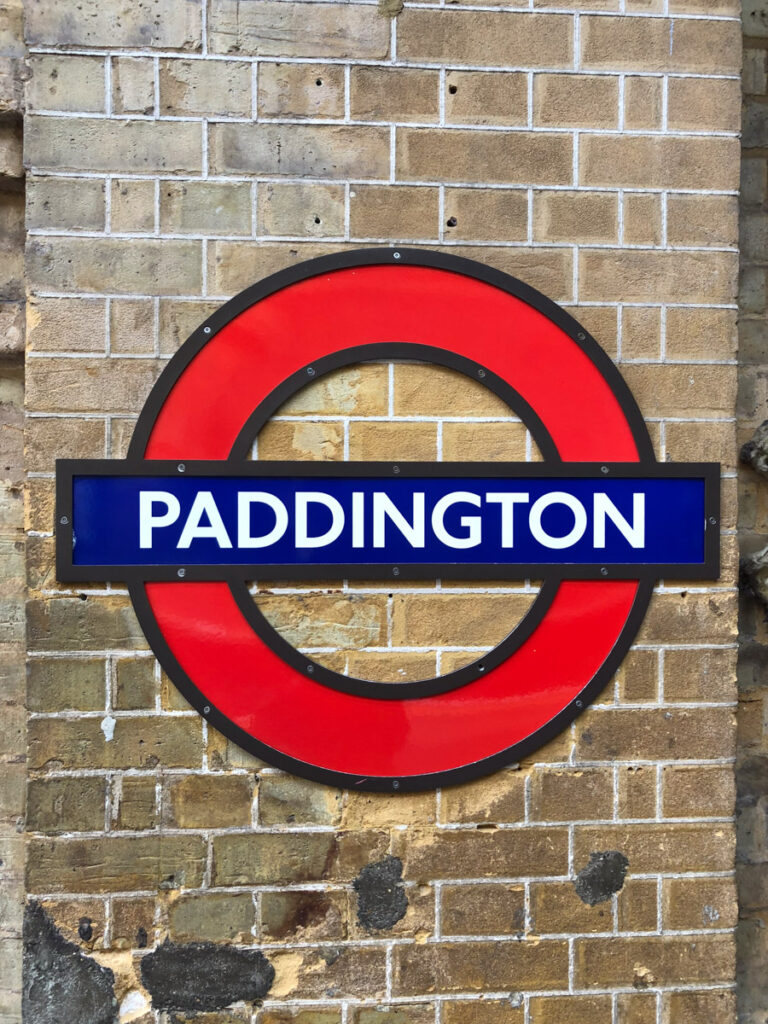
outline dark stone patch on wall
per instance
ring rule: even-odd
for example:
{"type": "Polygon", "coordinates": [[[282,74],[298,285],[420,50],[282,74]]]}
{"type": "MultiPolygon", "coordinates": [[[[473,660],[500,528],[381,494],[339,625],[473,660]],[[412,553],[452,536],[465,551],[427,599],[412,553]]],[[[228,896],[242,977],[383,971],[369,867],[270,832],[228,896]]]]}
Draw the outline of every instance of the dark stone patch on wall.
{"type": "Polygon", "coordinates": [[[206,1011],[221,1009],[237,1001],[255,1002],[265,998],[274,980],[274,968],[260,951],[235,948],[208,943],[177,944],[166,942],[141,960],[141,974],[143,985],[151,995],[153,1008],[161,1010],[206,1011]]]}
{"type": "Polygon", "coordinates": [[[574,887],[581,900],[591,906],[609,900],[613,894],[622,889],[629,864],[628,858],[618,851],[591,852],[588,865],[579,872],[574,881],[574,887]]]}
{"type": "Polygon", "coordinates": [[[112,971],[100,965],[63,937],[52,920],[38,903],[30,901],[25,910],[23,929],[23,974],[22,1019],[27,1024],[58,1024],[83,1021],[89,1024],[112,1024],[117,1018],[117,1003],[114,993],[114,976],[112,971]]]}
{"type": "Polygon", "coordinates": [[[357,894],[358,906],[358,920],[367,930],[380,930],[390,928],[405,916],[408,906],[408,901],[402,881],[402,862],[398,857],[387,856],[381,860],[365,866],[354,881],[353,886],[357,894]]]}

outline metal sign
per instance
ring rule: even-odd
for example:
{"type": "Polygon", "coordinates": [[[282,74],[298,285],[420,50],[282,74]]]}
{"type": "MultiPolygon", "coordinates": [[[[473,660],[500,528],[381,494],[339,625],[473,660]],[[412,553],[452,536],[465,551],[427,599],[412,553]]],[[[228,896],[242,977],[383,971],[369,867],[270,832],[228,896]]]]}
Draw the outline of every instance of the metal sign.
{"type": "Polygon", "coordinates": [[[519,758],[557,734],[608,682],[632,643],[658,577],[713,579],[719,574],[719,465],[656,463],[643,418],[613,362],[579,324],[544,296],[511,277],[468,260],[417,250],[365,250],[314,260],[268,278],[226,304],[187,340],[161,376],[141,413],[126,460],[63,460],[57,463],[57,575],[63,581],[125,580],[150,647],[183,694],[213,725],[243,747],[281,768],[321,781],[371,790],[413,790],[474,778],[519,758]],[[543,463],[260,463],[247,460],[255,434],[284,401],[310,382],[345,365],[380,359],[419,360],[453,368],[491,388],[527,426],[543,455],[543,463]],[[531,609],[500,645],[473,664],[444,676],[410,683],[380,683],[341,675],[302,655],[278,634],[259,611],[247,588],[247,580],[330,578],[424,579],[539,578],[544,582],[531,609]]]}

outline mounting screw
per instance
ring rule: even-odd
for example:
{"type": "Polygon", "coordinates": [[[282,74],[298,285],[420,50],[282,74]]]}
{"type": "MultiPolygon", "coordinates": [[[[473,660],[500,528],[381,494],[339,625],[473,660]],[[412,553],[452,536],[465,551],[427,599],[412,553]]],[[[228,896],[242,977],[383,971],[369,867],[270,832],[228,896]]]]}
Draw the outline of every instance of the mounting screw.
{"type": "Polygon", "coordinates": [[[183,473],[185,472],[186,467],[184,463],[181,463],[177,465],[178,472],[183,473]]]}
{"type": "Polygon", "coordinates": [[[203,709],[203,713],[206,715],[210,714],[211,710],[210,706],[205,705],[203,709]]]}
{"type": "Polygon", "coordinates": [[[180,568],[177,570],[177,574],[179,578],[184,578],[186,574],[186,572],[185,568],[180,568]]]}
{"type": "Polygon", "coordinates": [[[314,376],[316,371],[313,367],[306,367],[306,372],[308,376],[314,376]]]}
{"type": "Polygon", "coordinates": [[[580,700],[576,700],[575,702],[575,706],[578,708],[582,708],[583,706],[583,702],[580,700]]]}
{"type": "Polygon", "coordinates": [[[486,376],[486,373],[484,369],[480,368],[478,371],[478,377],[482,379],[486,376]]]}
{"type": "Polygon", "coordinates": [[[210,326],[206,326],[205,328],[204,326],[204,333],[209,334],[211,333],[211,328],[210,326]]]}
{"type": "Polygon", "coordinates": [[[400,784],[398,780],[393,780],[392,784],[392,788],[396,790],[400,788],[400,784]]]}
{"type": "Polygon", "coordinates": [[[306,671],[310,674],[314,672],[314,665],[310,663],[311,664],[307,664],[306,669],[306,671]]]}
{"type": "Polygon", "coordinates": [[[61,525],[66,525],[70,522],[68,518],[65,514],[64,516],[61,516],[59,521],[61,525]]]}
{"type": "Polygon", "coordinates": [[[607,576],[608,574],[608,569],[605,567],[601,567],[600,571],[602,576],[607,576]]]}
{"type": "Polygon", "coordinates": [[[609,473],[609,467],[605,466],[601,466],[601,471],[604,475],[609,473]]]}
{"type": "Polygon", "coordinates": [[[399,576],[400,572],[399,567],[393,567],[392,572],[393,576],[399,576]]]}
{"type": "Polygon", "coordinates": [[[580,341],[585,341],[586,339],[586,334],[583,332],[578,332],[577,335],[577,339],[580,341]]]}
{"type": "Polygon", "coordinates": [[[396,251],[394,252],[393,253],[393,258],[398,261],[401,257],[401,256],[400,252],[396,251]]]}
{"type": "Polygon", "coordinates": [[[709,521],[710,525],[716,525],[718,520],[714,517],[709,517],[709,521]]]}
{"type": "Polygon", "coordinates": [[[400,472],[400,468],[398,465],[394,465],[393,468],[393,473],[397,476],[400,472]]]}

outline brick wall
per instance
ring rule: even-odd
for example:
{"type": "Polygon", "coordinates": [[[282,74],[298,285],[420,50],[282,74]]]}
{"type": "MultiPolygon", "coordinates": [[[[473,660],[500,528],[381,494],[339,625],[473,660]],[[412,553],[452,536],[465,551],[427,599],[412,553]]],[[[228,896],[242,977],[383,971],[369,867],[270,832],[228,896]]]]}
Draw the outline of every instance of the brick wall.
{"type": "MultiPolygon", "coordinates": [[[[42,1021],[123,1021],[285,1024],[694,1024],[734,1020],[733,774],[735,686],[735,296],[741,29],[735,0],[601,0],[509,5],[289,2],[246,0],[172,3],[26,0],[29,67],[26,125],[28,283],[27,422],[29,615],[28,1020],[42,1021]],[[573,311],[621,367],[647,418],[660,459],[714,459],[724,463],[724,569],[718,584],[659,586],[635,648],[596,705],[529,761],[479,783],[415,796],[351,795],[289,777],[238,751],[191,712],[155,665],[121,586],[70,589],[55,583],[52,534],[54,457],[124,455],[135,417],[165,361],[198,322],[233,293],[278,268],[318,254],[365,244],[441,246],[513,273],[573,311]],[[201,1018],[173,1008],[186,1001],[211,1012],[201,1018]]],[[[345,372],[285,407],[256,440],[256,458],[404,458],[537,457],[524,429],[480,389],[424,367],[378,364],[345,372]]],[[[520,618],[537,585],[512,581],[504,586],[255,588],[254,598],[286,636],[336,667],[394,681],[468,661],[520,618]]]]}

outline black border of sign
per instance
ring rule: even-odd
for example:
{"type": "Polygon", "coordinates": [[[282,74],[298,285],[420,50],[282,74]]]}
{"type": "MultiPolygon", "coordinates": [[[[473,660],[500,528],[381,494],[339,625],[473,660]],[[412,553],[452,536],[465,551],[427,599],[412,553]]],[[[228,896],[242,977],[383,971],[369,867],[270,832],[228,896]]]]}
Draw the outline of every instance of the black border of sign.
{"type": "Polygon", "coordinates": [[[211,461],[128,460],[57,460],[57,577],[62,581],[111,581],[120,579],[127,582],[166,581],[226,581],[234,585],[245,579],[302,580],[350,579],[423,580],[437,577],[451,580],[531,578],[588,579],[634,579],[676,577],[691,579],[714,579],[719,574],[719,465],[714,463],[558,463],[401,462],[272,462],[217,460],[211,461]],[[393,566],[391,562],[361,563],[242,564],[104,565],[75,565],[72,561],[72,479],[76,476],[244,477],[259,479],[287,477],[328,478],[444,478],[587,479],[690,478],[703,479],[705,485],[704,558],[702,563],[571,565],[567,563],[424,563],[393,566]]]}
{"type": "MultiPolygon", "coordinates": [[[[305,261],[271,275],[239,293],[203,322],[172,357],[152,390],[138,418],[128,450],[128,460],[143,461],[144,452],[157,417],[167,397],[188,365],[217,332],[256,302],[292,284],[336,270],[373,265],[413,265],[439,269],[474,278],[519,298],[551,320],[581,348],[609,385],[624,414],[641,460],[636,466],[658,468],[648,430],[633,395],[610,357],[581,325],[562,308],[529,285],[501,271],[469,259],[447,253],[419,249],[383,248],[351,250],[305,261]]],[[[396,778],[388,776],[363,777],[306,763],[268,746],[239,727],[209,703],[180,666],[157,625],[142,582],[129,583],[129,592],[139,623],[155,655],[184,697],[211,725],[243,749],[281,769],[324,784],[380,792],[412,792],[469,781],[496,771],[531,753],[555,737],[600,693],[622,663],[643,621],[653,590],[653,580],[640,580],[636,596],[624,626],[607,658],[587,685],[562,711],[525,739],[482,760],[440,772],[396,778]]],[[[289,396],[318,377],[306,373],[303,380],[288,379],[265,399],[247,422],[229,457],[243,459],[237,445],[245,446],[264,422],[289,396]]],[[[561,460],[557,451],[550,451],[543,436],[538,443],[550,465],[561,460]]],[[[346,364],[335,355],[323,360],[322,373],[346,364]]],[[[534,435],[538,417],[532,409],[523,417],[534,435]]],[[[454,354],[441,351],[440,365],[453,366],[454,354]]],[[[62,525],[57,507],[57,549],[62,525]]],[[[519,398],[505,382],[501,384],[519,398]]],[[[494,390],[494,379],[486,383],[494,390]]],[[[393,350],[396,346],[377,346],[393,350]]]]}

